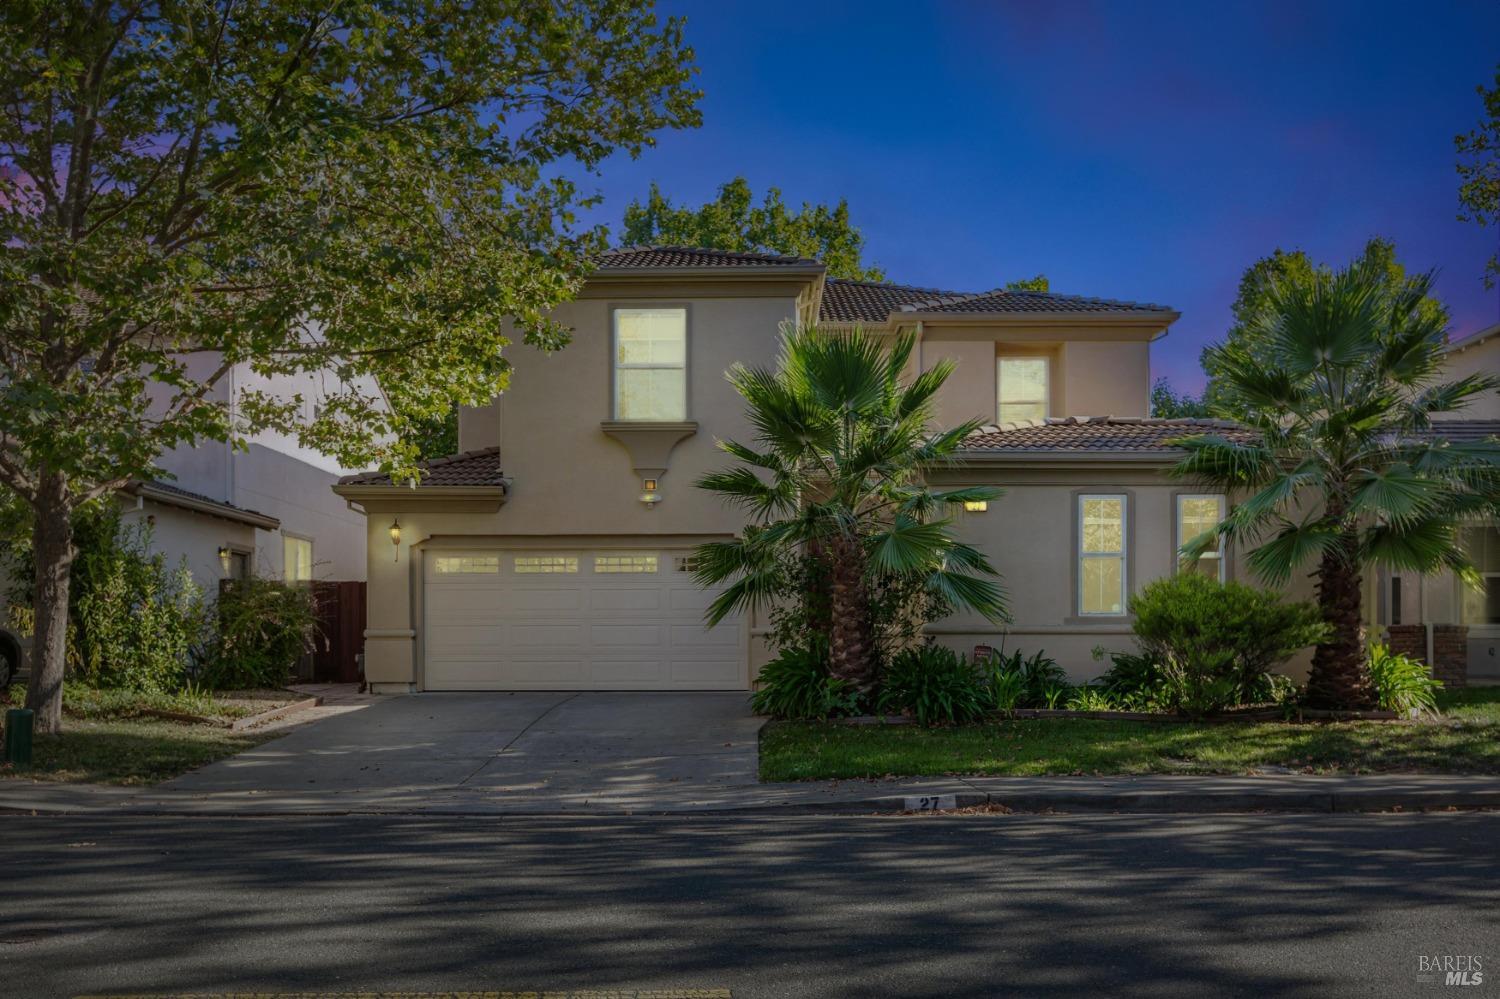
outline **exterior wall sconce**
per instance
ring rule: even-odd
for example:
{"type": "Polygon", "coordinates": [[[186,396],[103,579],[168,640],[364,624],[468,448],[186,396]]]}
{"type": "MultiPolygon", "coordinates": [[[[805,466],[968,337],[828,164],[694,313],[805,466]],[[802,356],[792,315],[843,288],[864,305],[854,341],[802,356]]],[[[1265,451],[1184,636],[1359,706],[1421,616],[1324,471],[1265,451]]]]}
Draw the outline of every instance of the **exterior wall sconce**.
{"type": "Polygon", "coordinates": [[[986,512],[988,508],[988,503],[984,500],[972,500],[963,502],[964,511],[969,512],[986,512]]]}
{"type": "Polygon", "coordinates": [[[395,518],[389,528],[388,532],[392,543],[395,548],[396,560],[399,560],[399,548],[401,540],[401,527],[399,523],[399,518],[395,518]]]}
{"type": "Polygon", "coordinates": [[[642,492],[639,499],[649,509],[662,499],[658,487],[658,478],[643,478],[642,483],[642,492]]]}
{"type": "Polygon", "coordinates": [[[231,550],[226,546],[220,546],[217,550],[217,554],[223,573],[227,576],[230,570],[231,550]]]}

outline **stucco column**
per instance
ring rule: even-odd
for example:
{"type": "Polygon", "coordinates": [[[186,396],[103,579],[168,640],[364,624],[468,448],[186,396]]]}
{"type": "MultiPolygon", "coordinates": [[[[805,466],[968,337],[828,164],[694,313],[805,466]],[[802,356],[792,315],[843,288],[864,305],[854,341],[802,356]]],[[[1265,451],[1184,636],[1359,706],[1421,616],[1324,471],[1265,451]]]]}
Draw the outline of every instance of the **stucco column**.
{"type": "Polygon", "coordinates": [[[416,629],[413,616],[412,569],[412,543],[423,536],[416,517],[401,518],[401,545],[392,545],[389,530],[395,514],[371,512],[367,519],[367,567],[368,589],[367,627],[365,633],[365,678],[375,693],[402,693],[414,690],[416,629]]]}

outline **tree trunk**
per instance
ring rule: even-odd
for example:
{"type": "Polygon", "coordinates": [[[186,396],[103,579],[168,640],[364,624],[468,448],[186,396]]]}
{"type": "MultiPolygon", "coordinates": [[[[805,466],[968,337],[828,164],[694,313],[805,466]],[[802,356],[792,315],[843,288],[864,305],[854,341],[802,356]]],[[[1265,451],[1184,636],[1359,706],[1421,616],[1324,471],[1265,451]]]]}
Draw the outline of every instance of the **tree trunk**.
{"type": "Polygon", "coordinates": [[[1339,710],[1367,710],[1375,707],[1376,700],[1367,665],[1361,607],[1361,575],[1354,557],[1355,541],[1349,537],[1339,548],[1324,554],[1318,572],[1317,595],[1323,620],[1330,628],[1329,638],[1314,649],[1306,696],[1311,707],[1339,710]]]}
{"type": "Polygon", "coordinates": [[[70,578],[74,556],[72,515],[73,505],[65,477],[59,473],[49,473],[43,480],[39,493],[33,530],[34,558],[36,567],[34,636],[25,706],[35,712],[35,730],[42,734],[58,734],[62,726],[62,687],[66,657],[70,578]]]}
{"type": "Polygon", "coordinates": [[[830,655],[832,675],[847,682],[862,693],[869,693],[874,685],[874,651],[868,629],[868,603],[865,585],[863,552],[857,540],[840,538],[830,544],[827,551],[831,564],[830,609],[830,655]]]}

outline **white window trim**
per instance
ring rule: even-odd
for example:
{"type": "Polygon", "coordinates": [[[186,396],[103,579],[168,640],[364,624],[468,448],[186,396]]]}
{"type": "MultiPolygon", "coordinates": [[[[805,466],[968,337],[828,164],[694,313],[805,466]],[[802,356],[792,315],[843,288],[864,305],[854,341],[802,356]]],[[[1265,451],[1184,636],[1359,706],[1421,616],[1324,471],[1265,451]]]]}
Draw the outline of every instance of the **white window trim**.
{"type": "MultiPolygon", "coordinates": [[[[1182,513],[1184,500],[1196,500],[1215,499],[1218,504],[1218,522],[1222,523],[1227,518],[1227,497],[1223,494],[1177,494],[1174,506],[1174,531],[1176,538],[1176,544],[1173,561],[1178,573],[1183,569],[1181,551],[1184,545],[1190,538],[1183,536],[1183,524],[1182,513]]],[[[1213,552],[1205,552],[1203,557],[1211,557],[1217,559],[1217,578],[1220,583],[1226,582],[1226,571],[1227,561],[1225,549],[1225,539],[1221,534],[1218,539],[1218,549],[1213,552]]]]}
{"type": "Polygon", "coordinates": [[[283,540],[282,551],[282,577],[284,582],[308,582],[312,581],[316,563],[316,547],[314,538],[283,530],[282,535],[283,540]],[[304,543],[308,546],[308,576],[306,580],[288,578],[287,549],[287,540],[291,540],[304,543]]]}
{"type": "Polygon", "coordinates": [[[688,381],[690,326],[691,320],[688,308],[682,305],[661,305],[639,304],[614,306],[610,307],[611,341],[610,368],[611,418],[617,421],[635,423],[655,423],[664,421],[651,419],[634,419],[620,415],[619,371],[624,370],[661,370],[682,372],[683,414],[664,422],[683,421],[689,419],[689,386],[688,381]],[[683,326],[683,360],[681,364],[638,363],[621,363],[619,359],[619,316],[622,311],[670,311],[682,313],[683,326]]]}
{"type": "Polygon", "coordinates": [[[1041,403],[1044,419],[1050,415],[1051,409],[1050,402],[1052,374],[1053,365],[1049,356],[1033,354],[997,355],[995,367],[995,410],[997,422],[1001,423],[1010,422],[1001,419],[1000,415],[1001,407],[1006,401],[1001,394],[1002,379],[1000,370],[1005,361],[1026,360],[1039,360],[1043,362],[1045,374],[1045,384],[1041,399],[1009,400],[1013,404],[1030,404],[1041,403]]]}
{"type": "Polygon", "coordinates": [[[1117,618],[1129,615],[1129,567],[1128,558],[1129,536],[1129,495],[1124,493],[1082,493],[1077,496],[1076,524],[1077,536],[1075,556],[1077,560],[1077,583],[1075,595],[1077,612],[1080,617],[1107,618],[1117,618]],[[1087,501],[1100,499],[1119,500],[1121,513],[1121,546],[1118,552],[1084,552],[1084,513],[1087,501]],[[1118,559],[1120,563],[1120,611],[1085,611],[1083,563],[1085,559],[1118,559]]]}

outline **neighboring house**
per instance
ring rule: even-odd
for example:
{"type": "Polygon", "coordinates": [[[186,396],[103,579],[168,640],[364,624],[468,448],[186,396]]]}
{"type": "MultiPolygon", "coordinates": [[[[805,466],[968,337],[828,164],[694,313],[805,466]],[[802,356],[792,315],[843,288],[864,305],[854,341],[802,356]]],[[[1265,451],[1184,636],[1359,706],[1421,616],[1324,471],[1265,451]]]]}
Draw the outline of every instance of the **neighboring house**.
{"type": "MultiPolygon", "coordinates": [[[[1411,573],[1378,572],[1374,581],[1374,621],[1384,629],[1394,628],[1407,648],[1441,664],[1445,655],[1463,655],[1469,676],[1500,680],[1500,524],[1492,523],[1467,528],[1467,550],[1485,580],[1479,591],[1463,584],[1450,572],[1426,577],[1411,573]]],[[[1500,323],[1448,344],[1445,350],[1444,380],[1451,380],[1474,374],[1500,375],[1500,323]]],[[[1459,412],[1435,416],[1434,434],[1456,442],[1500,439],[1500,393],[1487,393],[1459,412]]]]}
{"type": "MultiPolygon", "coordinates": [[[[251,438],[242,452],[218,441],[167,452],[156,463],[172,477],[133,483],[117,494],[124,525],[147,524],[153,550],[165,553],[172,564],[184,561],[198,584],[213,595],[223,579],[256,575],[285,580],[364,580],[366,563],[364,518],[329,490],[347,470],[281,434],[262,433],[251,438]]],[[[210,398],[226,402],[247,389],[258,389],[288,400],[300,395],[310,414],[324,396],[322,374],[263,378],[241,364],[218,383],[210,398]]],[[[28,642],[7,630],[0,613],[0,654],[19,660],[28,642]]],[[[190,363],[204,366],[217,365],[217,355],[202,355],[190,363]]],[[[4,606],[4,592],[0,588],[0,612],[4,606]]]]}
{"type": "MultiPolygon", "coordinates": [[[[1148,581],[1176,571],[1178,546],[1224,516],[1226,499],[1165,478],[1164,470],[1181,456],[1166,441],[1207,428],[1234,435],[1236,426],[1208,421],[1151,419],[1149,347],[1179,316],[1163,306],[1023,291],[957,292],[827,278],[817,260],[662,246],[606,254],[578,297],[556,313],[576,333],[570,346],[552,357],[517,346],[512,387],[489,405],[460,412],[459,455],[430,462],[415,489],[376,472],[345,477],[334,491],[368,513],[369,594],[365,673],[376,691],[475,689],[747,689],[766,655],[763,620],[738,617],[706,630],[701,617],[713,594],[701,591],[691,577],[693,546],[739,533],[745,516],[693,485],[703,474],[731,463],[715,441],[754,438],[741,401],[723,375],[732,363],[774,366],[782,321],[918,334],[914,371],[951,357],[958,365],[938,397],[939,420],[950,423],[979,416],[993,424],[971,438],[963,466],[932,473],[943,485],[994,484],[1007,490],[1003,498],[960,515],[960,532],[983,547],[1003,576],[1015,622],[1004,629],[961,614],[929,627],[937,639],[967,653],[980,644],[1047,651],[1080,680],[1107,667],[1093,652],[1131,648],[1130,594],[1148,581]]],[[[1206,555],[1195,569],[1225,579],[1246,576],[1229,551],[1206,555]]]]}

